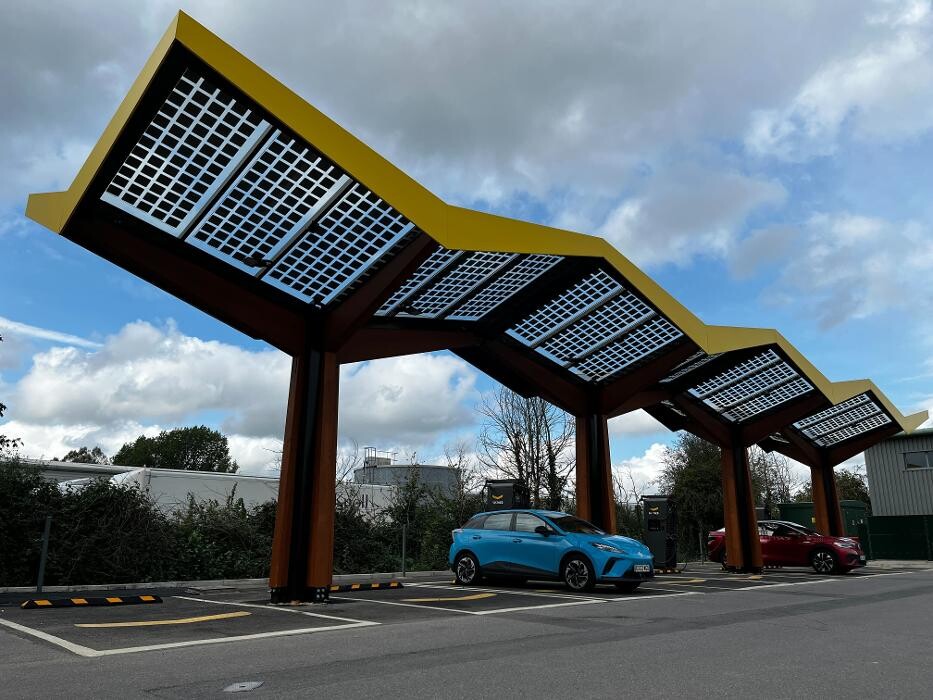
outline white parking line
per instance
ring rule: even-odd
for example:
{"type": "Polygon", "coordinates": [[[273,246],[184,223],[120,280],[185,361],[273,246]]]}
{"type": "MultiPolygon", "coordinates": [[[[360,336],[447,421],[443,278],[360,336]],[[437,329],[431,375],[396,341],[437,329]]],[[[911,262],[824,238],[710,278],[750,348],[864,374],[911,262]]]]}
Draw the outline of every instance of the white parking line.
{"type": "Polygon", "coordinates": [[[435,606],[423,604],[405,603],[392,601],[380,600],[373,598],[358,598],[330,595],[331,599],[343,600],[393,606],[435,610],[473,615],[477,613],[471,611],[453,608],[435,606]]]}
{"type": "Polygon", "coordinates": [[[582,600],[590,600],[595,599],[591,596],[576,595],[568,593],[549,593],[534,591],[526,591],[518,589],[478,587],[472,586],[438,585],[418,583],[416,584],[406,584],[406,587],[435,588],[449,590],[456,590],[499,593],[526,596],[582,600]]]}
{"type": "Polygon", "coordinates": [[[251,603],[240,603],[232,601],[223,601],[210,599],[175,595],[174,598],[198,602],[241,607],[249,607],[303,615],[325,619],[328,619],[353,623],[366,622],[361,620],[317,613],[299,609],[293,607],[251,603]]]}
{"type": "Polygon", "coordinates": [[[335,630],[377,626],[378,622],[353,619],[311,612],[292,608],[233,602],[183,596],[172,596],[184,600],[222,605],[257,608],[304,615],[344,623],[320,627],[292,629],[216,638],[100,650],[74,643],[60,637],[4,619],[0,619],[0,624],[60,647],[77,655],[89,658],[195,646],[253,640],[276,637],[300,635],[335,630]]]}
{"type": "Polygon", "coordinates": [[[48,642],[83,657],[91,658],[187,647],[255,640],[268,638],[301,635],[319,632],[348,629],[378,625],[377,622],[362,621],[354,623],[311,628],[303,628],[208,639],[196,640],[101,650],[96,650],[35,629],[6,620],[0,619],[1,624],[48,642]]]}

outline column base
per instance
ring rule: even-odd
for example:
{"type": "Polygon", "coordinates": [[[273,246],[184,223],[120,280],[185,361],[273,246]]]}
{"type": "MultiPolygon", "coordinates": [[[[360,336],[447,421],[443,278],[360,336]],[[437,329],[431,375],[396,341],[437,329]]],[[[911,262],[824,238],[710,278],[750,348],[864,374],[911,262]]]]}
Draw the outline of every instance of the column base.
{"type": "Polygon", "coordinates": [[[763,567],[747,566],[738,566],[734,567],[730,566],[724,566],[723,568],[731,573],[744,574],[763,574],[763,567]]]}
{"type": "Polygon", "coordinates": [[[270,603],[275,604],[284,605],[296,603],[327,603],[329,600],[329,587],[312,587],[296,590],[298,591],[283,587],[270,589],[270,603]]]}

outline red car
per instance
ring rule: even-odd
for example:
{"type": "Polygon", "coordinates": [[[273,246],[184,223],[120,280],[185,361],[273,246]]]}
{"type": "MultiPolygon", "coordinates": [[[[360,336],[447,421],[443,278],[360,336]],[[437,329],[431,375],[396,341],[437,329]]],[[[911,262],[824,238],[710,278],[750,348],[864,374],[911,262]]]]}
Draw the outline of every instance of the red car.
{"type": "MultiPolygon", "coordinates": [[[[844,573],[865,565],[866,558],[857,539],[846,537],[827,536],[792,522],[765,520],[758,524],[764,566],[811,566],[818,574],[844,573]]],[[[709,558],[713,561],[725,563],[725,528],[709,532],[707,547],[709,558]]]]}

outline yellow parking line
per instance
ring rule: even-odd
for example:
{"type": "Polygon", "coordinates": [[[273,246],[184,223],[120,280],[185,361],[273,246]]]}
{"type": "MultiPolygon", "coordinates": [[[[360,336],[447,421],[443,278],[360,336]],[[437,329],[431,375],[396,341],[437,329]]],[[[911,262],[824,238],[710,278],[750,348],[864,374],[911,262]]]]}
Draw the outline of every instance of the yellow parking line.
{"type": "Polygon", "coordinates": [[[485,599],[494,597],[498,594],[492,593],[480,593],[457,597],[444,597],[422,598],[403,599],[404,602],[417,603],[428,603],[454,601],[471,601],[485,599]]]}
{"type": "Polygon", "coordinates": [[[76,627],[87,628],[141,627],[146,626],[174,625],[185,624],[248,616],[252,613],[244,611],[238,611],[236,612],[225,613],[203,616],[177,619],[122,622],[108,623],[95,623],[75,624],[76,627]]]}

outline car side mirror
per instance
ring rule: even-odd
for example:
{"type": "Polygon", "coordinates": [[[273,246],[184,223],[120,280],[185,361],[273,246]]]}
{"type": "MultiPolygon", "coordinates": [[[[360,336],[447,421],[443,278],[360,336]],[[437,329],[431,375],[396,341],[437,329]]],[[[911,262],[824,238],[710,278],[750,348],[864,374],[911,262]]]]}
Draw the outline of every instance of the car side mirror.
{"type": "Polygon", "coordinates": [[[534,531],[536,533],[546,537],[555,533],[547,527],[543,525],[536,527],[534,531]]]}

